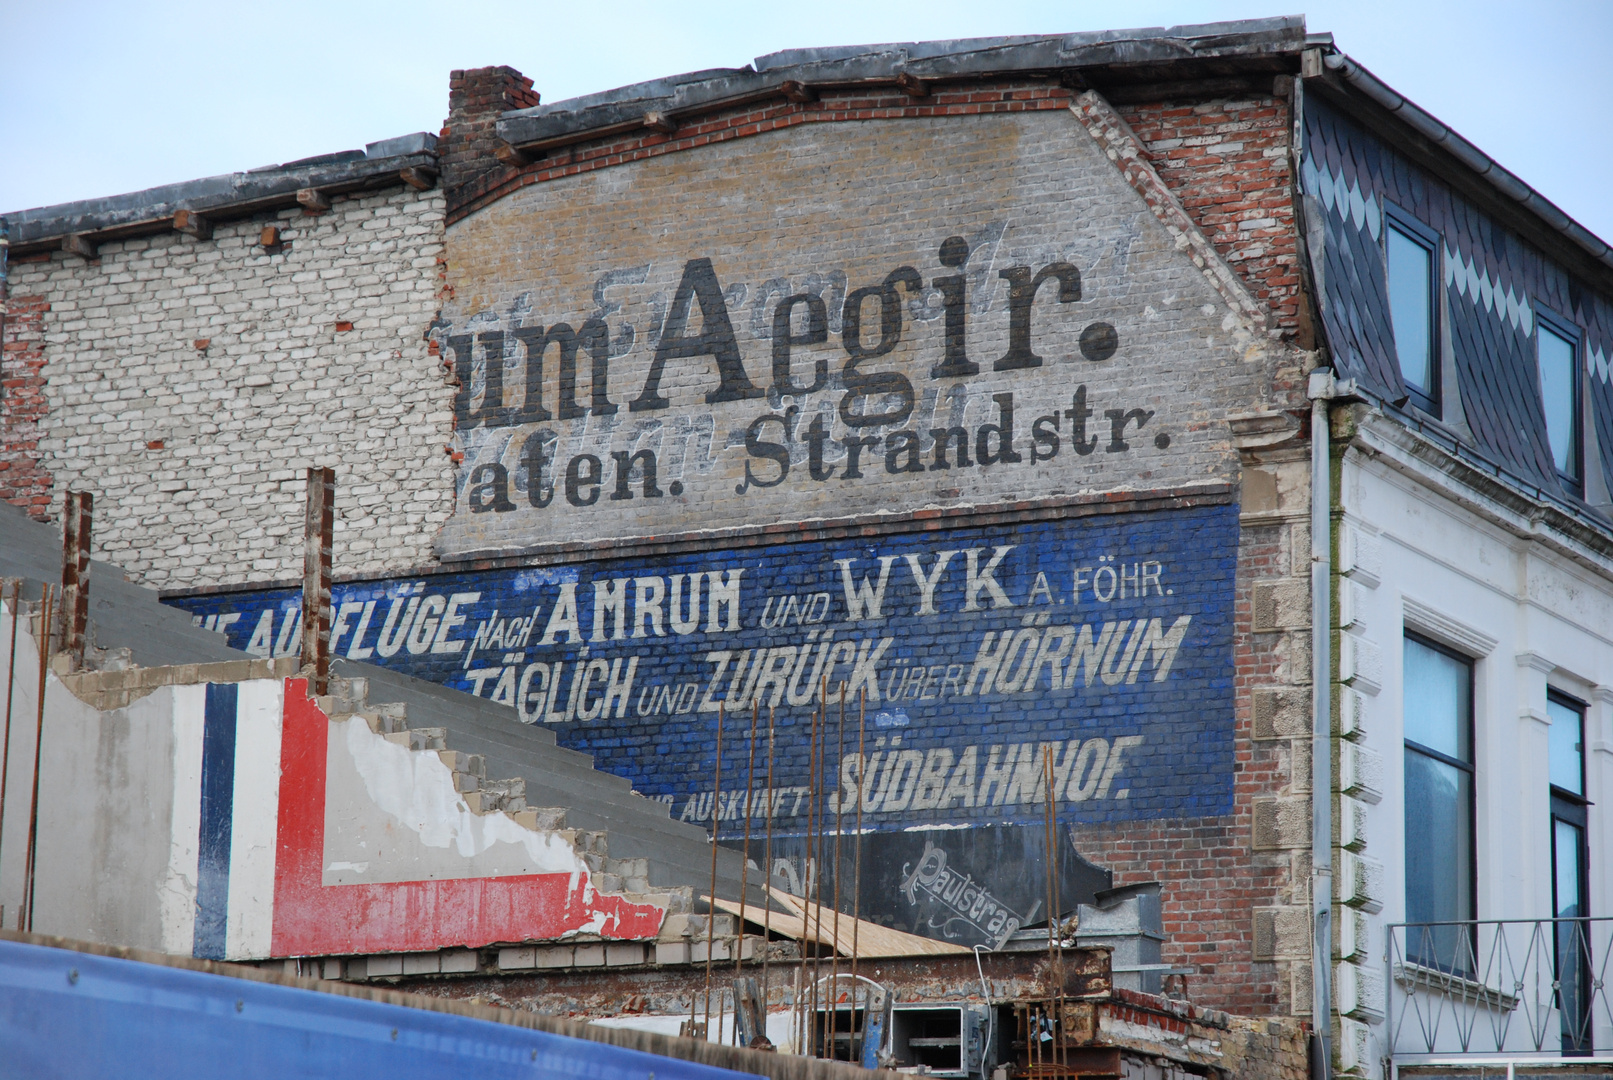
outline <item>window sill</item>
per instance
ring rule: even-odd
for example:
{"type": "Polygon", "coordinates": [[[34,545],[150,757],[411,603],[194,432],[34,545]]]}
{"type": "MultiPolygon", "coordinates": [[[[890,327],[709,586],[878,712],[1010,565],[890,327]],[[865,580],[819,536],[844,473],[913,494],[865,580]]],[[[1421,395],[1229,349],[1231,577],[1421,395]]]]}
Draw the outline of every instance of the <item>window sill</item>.
{"type": "Polygon", "coordinates": [[[1476,1005],[1509,1012],[1517,1009],[1520,1003],[1519,997],[1472,979],[1418,964],[1402,962],[1394,965],[1394,980],[1409,989],[1419,988],[1439,992],[1459,1003],[1476,1005]]]}

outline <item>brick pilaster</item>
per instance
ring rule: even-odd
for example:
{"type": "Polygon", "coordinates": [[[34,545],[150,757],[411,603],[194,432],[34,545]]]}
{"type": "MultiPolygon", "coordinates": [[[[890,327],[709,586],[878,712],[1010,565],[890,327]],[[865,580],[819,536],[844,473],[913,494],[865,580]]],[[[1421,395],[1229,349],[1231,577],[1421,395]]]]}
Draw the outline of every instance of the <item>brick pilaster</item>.
{"type": "Polygon", "coordinates": [[[47,410],[45,395],[43,321],[50,306],[43,296],[22,295],[9,298],[4,323],[3,349],[0,353],[0,499],[21,507],[42,521],[50,518],[52,475],[44,466],[39,447],[40,430],[47,410]]]}
{"type": "Polygon", "coordinates": [[[452,203],[455,189],[490,172],[504,168],[493,154],[499,142],[495,125],[501,112],[537,106],[541,97],[532,89],[533,81],[511,67],[497,66],[453,71],[450,75],[449,115],[442,130],[439,154],[443,188],[452,203]]]}

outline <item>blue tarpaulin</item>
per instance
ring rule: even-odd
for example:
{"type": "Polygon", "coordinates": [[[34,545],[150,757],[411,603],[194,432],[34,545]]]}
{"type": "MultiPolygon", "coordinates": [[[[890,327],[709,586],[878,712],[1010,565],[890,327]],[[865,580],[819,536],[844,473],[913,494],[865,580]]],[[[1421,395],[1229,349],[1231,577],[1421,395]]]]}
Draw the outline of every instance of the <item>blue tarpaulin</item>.
{"type": "Polygon", "coordinates": [[[232,1078],[339,1077],[343,1080],[467,1077],[567,1077],[608,1080],[755,1080],[746,1074],[581,1039],[477,1019],[197,971],[11,941],[0,941],[0,1076],[8,1078],[232,1078]]]}

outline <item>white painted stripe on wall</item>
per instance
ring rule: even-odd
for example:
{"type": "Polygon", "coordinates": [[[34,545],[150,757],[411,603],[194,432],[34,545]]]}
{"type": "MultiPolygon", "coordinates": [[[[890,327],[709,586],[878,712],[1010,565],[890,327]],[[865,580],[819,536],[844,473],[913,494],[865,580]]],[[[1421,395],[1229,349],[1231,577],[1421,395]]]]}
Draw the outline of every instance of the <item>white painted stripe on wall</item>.
{"type": "Polygon", "coordinates": [[[279,680],[255,680],[239,684],[226,944],[226,958],[233,960],[268,958],[271,945],[283,709],[283,682],[279,680]]]}
{"type": "Polygon", "coordinates": [[[204,685],[173,686],[173,794],[169,858],[160,898],[160,910],[163,951],[188,957],[193,953],[197,889],[200,819],[200,790],[206,689],[204,685]]]}

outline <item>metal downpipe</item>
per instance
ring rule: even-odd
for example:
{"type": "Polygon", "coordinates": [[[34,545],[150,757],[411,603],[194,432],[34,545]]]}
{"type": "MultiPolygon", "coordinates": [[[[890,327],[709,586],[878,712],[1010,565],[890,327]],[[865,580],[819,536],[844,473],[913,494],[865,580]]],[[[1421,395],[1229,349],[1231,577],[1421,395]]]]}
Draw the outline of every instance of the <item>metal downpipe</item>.
{"type": "Polygon", "coordinates": [[[1311,895],[1313,932],[1312,953],[1312,1017],[1321,1051],[1320,1072],[1312,1071],[1318,1080],[1328,1080],[1332,1073],[1331,974],[1333,867],[1332,863],[1331,740],[1332,723],[1331,590],[1331,459],[1328,403],[1334,393],[1334,377],[1328,370],[1311,373],[1309,392],[1311,400],[1311,514],[1312,669],[1313,718],[1312,737],[1312,804],[1313,812],[1311,895]]]}

